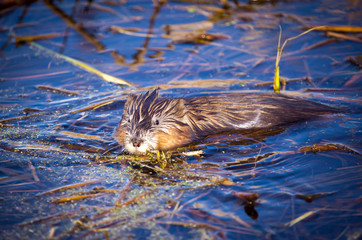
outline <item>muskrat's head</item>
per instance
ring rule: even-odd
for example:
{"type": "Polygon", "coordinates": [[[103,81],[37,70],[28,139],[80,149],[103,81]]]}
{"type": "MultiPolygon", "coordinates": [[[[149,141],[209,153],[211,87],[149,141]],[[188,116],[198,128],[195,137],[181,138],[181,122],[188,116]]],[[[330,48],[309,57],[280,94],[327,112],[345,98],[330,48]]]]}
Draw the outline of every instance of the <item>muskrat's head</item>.
{"type": "Polygon", "coordinates": [[[120,122],[114,133],[115,138],[129,153],[140,154],[144,153],[148,150],[167,150],[189,143],[191,138],[191,132],[188,126],[185,122],[186,109],[185,108],[183,99],[173,98],[159,98],[158,93],[155,89],[154,91],[138,95],[130,95],[127,100],[124,107],[124,111],[120,122]]]}

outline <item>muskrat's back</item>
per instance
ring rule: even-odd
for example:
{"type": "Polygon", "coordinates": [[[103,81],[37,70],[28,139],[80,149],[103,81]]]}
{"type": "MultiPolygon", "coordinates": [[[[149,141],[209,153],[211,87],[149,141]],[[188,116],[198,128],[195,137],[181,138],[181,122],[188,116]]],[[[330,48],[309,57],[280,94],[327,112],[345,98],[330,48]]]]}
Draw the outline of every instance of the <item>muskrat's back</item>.
{"type": "Polygon", "coordinates": [[[180,147],[203,138],[210,135],[239,130],[257,128],[268,128],[295,122],[311,119],[327,114],[337,112],[334,108],[308,100],[296,98],[280,94],[266,93],[244,93],[204,96],[189,98],[170,98],[158,97],[157,91],[153,91],[138,95],[130,95],[126,102],[121,121],[115,131],[114,136],[117,141],[130,153],[143,153],[149,150],[168,150],[180,147]]]}

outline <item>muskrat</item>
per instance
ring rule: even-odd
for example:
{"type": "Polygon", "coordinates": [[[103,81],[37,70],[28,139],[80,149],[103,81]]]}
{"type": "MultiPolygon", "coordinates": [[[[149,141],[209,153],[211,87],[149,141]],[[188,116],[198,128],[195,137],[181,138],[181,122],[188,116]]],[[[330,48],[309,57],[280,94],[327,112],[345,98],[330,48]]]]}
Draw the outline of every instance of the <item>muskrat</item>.
{"type": "Polygon", "coordinates": [[[189,98],[177,98],[159,97],[158,90],[137,95],[130,94],[124,106],[122,118],[114,133],[115,138],[129,153],[142,154],[149,150],[171,150],[200,140],[210,135],[245,129],[262,128],[269,128],[315,118],[328,114],[337,112],[335,108],[308,100],[279,94],[258,92],[201,96],[189,98]]]}

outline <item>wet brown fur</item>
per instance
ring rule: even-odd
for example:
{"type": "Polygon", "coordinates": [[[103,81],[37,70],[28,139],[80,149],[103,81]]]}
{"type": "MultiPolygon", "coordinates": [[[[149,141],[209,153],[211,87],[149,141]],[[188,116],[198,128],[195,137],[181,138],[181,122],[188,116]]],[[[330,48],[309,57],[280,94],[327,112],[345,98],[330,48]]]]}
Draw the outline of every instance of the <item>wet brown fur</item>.
{"type": "MultiPolygon", "coordinates": [[[[315,118],[319,116],[336,112],[334,108],[308,100],[291,97],[282,94],[264,93],[246,93],[215,95],[195,97],[191,98],[171,98],[159,97],[157,91],[153,91],[138,95],[130,95],[125,105],[121,121],[114,133],[115,139],[122,145],[146,142],[150,144],[147,149],[167,150],[179,147],[201,139],[209,135],[245,129],[260,128],[268,128],[291,123],[315,118]]],[[[131,149],[125,149],[136,153],[139,151],[131,149]]]]}

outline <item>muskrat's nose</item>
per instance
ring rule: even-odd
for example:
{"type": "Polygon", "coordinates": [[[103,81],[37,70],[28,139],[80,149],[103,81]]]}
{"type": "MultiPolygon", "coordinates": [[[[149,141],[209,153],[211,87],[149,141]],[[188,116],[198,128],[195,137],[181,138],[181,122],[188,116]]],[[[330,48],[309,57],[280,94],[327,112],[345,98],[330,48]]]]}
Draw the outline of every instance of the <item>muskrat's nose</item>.
{"type": "Polygon", "coordinates": [[[138,139],[137,140],[133,140],[132,143],[134,147],[140,147],[140,145],[141,145],[143,141],[138,139]]]}

